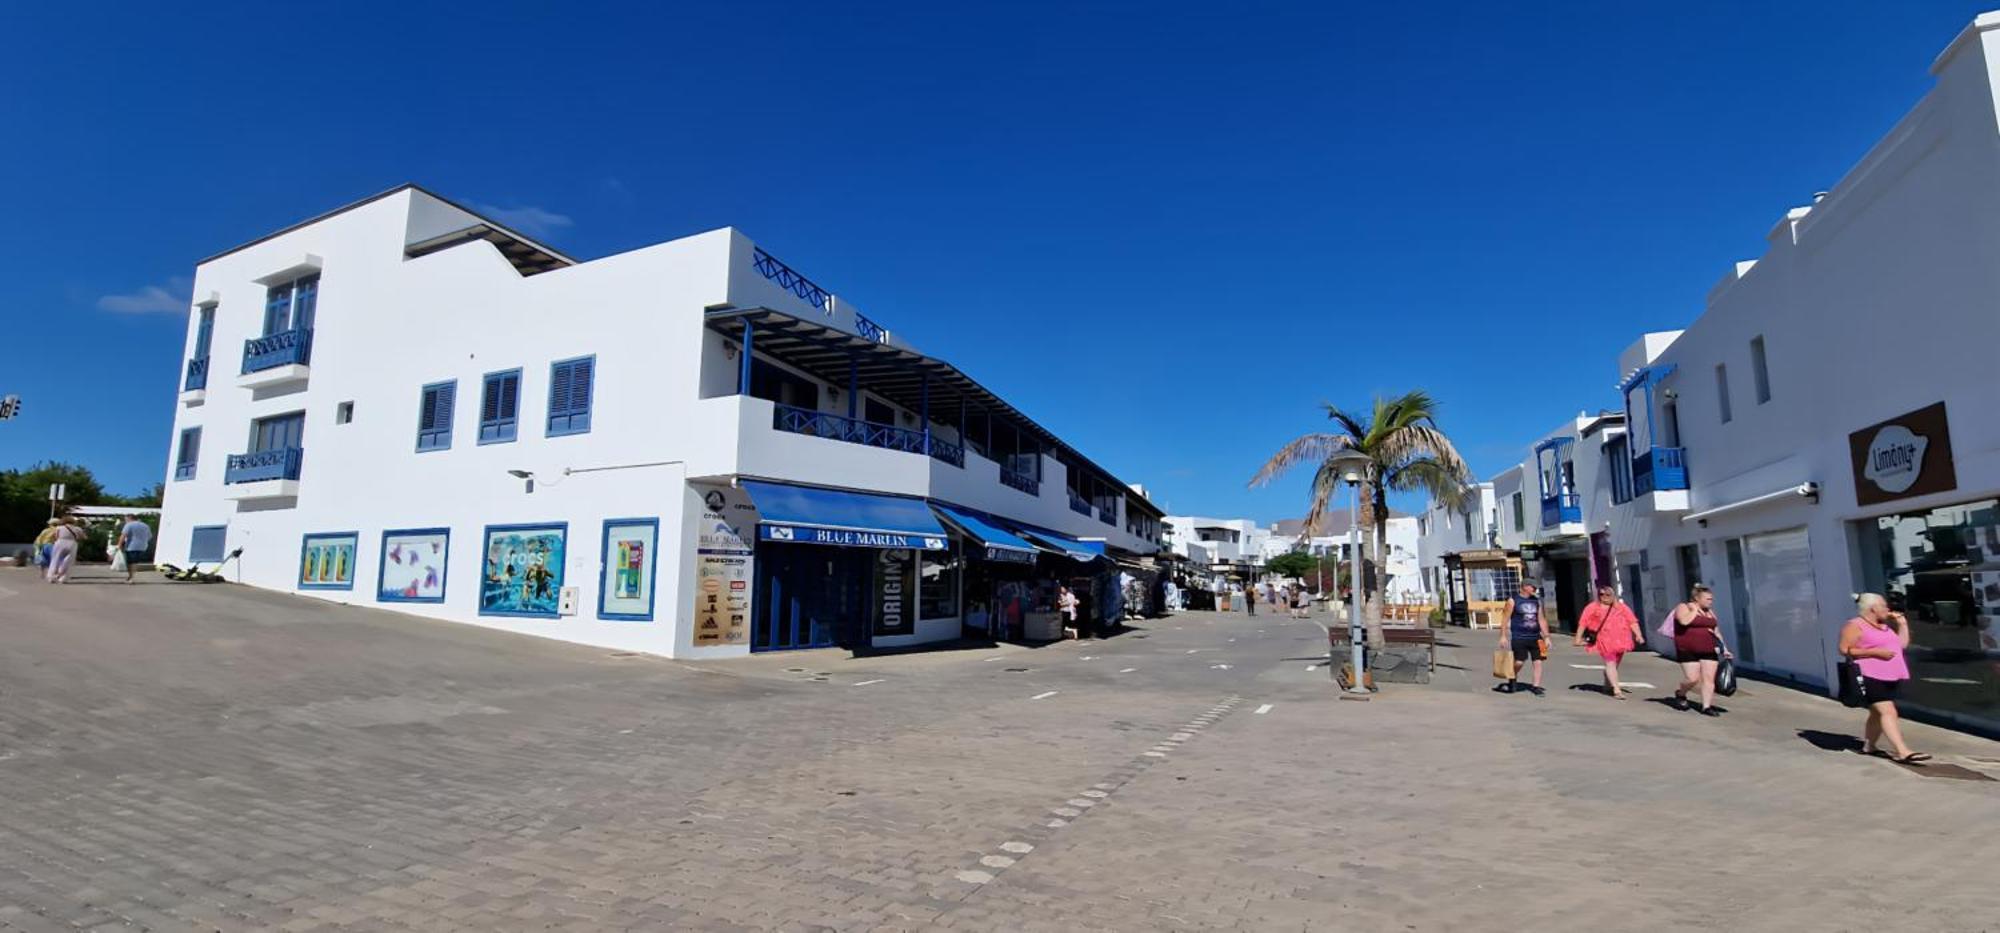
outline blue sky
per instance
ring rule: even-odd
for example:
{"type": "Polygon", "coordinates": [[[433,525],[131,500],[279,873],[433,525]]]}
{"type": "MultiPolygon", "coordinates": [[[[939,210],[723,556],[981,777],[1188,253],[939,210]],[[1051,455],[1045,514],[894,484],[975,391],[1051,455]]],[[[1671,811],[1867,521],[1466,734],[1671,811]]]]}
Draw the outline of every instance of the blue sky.
{"type": "Polygon", "coordinates": [[[637,12],[620,5],[157,5],[9,4],[0,15],[0,172],[7,194],[0,216],[0,326],[9,337],[0,389],[24,397],[24,417],[0,425],[0,467],[54,457],[88,464],[115,490],[136,491],[164,476],[189,281],[198,258],[406,180],[472,203],[584,259],[730,224],[926,350],[956,362],[1171,510],[1274,519],[1303,511],[1304,477],[1252,491],[1244,483],[1273,449],[1322,423],[1318,402],[1363,406],[1375,395],[1421,386],[1439,397],[1445,426],[1482,476],[1518,458],[1525,442],[1581,408],[1614,405],[1615,355],[1641,332],[1685,325],[1729,262],[1755,256],[1781,213],[1834,183],[1930,86],[1927,64],[1986,2],[1458,5],[1352,4],[708,4],[637,12]]]}

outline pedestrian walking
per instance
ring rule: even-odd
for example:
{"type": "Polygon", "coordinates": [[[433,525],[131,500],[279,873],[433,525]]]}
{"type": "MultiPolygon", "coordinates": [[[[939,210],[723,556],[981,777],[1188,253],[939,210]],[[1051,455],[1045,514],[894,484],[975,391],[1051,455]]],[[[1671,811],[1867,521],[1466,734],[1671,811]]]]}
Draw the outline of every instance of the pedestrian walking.
{"type": "Polygon", "coordinates": [[[1689,708],[1688,691],[1699,688],[1702,715],[1713,717],[1721,715],[1714,707],[1715,680],[1720,658],[1727,654],[1718,635],[1719,622],[1713,611],[1714,596],[1710,588],[1697,582],[1691,589],[1689,600],[1675,609],[1674,640],[1677,661],[1682,665],[1683,678],[1674,693],[1675,708],[1685,710],[1689,708]]]}
{"type": "Polygon", "coordinates": [[[1617,595],[1611,585],[1599,585],[1597,589],[1597,599],[1584,609],[1579,618],[1579,628],[1574,643],[1584,647],[1601,658],[1604,666],[1606,686],[1613,697],[1621,700],[1628,698],[1619,681],[1618,664],[1643,638],[1638,617],[1617,595]]]}
{"type": "Polygon", "coordinates": [[[1887,757],[1901,764],[1914,764],[1929,760],[1931,756],[1911,751],[1901,734],[1899,713],[1896,703],[1901,684],[1910,676],[1904,653],[1911,640],[1909,624],[1903,613],[1891,610],[1882,595],[1864,592],[1857,600],[1857,617],[1848,621],[1842,629],[1839,642],[1839,653],[1854,662],[1861,675],[1862,696],[1868,710],[1863,736],[1865,754],[1887,757]],[[1895,753],[1886,756],[1878,746],[1885,737],[1895,753]]]}
{"type": "Polygon", "coordinates": [[[126,576],[125,582],[129,584],[133,583],[137,565],[151,548],[152,529],[136,516],[129,516],[119,531],[116,546],[123,556],[126,576]]]}
{"type": "Polygon", "coordinates": [[[1243,588],[1245,599],[1247,614],[1254,617],[1257,598],[1257,585],[1253,583],[1243,588]]]}
{"type": "Polygon", "coordinates": [[[81,543],[85,536],[83,529],[65,516],[55,526],[50,558],[45,577],[46,583],[67,584],[81,543]]]}
{"type": "Polygon", "coordinates": [[[60,519],[50,518],[43,529],[33,541],[33,553],[35,566],[42,568],[45,574],[50,561],[57,528],[61,523],[60,519]]]}
{"type": "Polygon", "coordinates": [[[1504,610],[1510,622],[1500,635],[1500,649],[1511,650],[1514,660],[1514,673],[1506,682],[1496,687],[1497,692],[1510,693],[1518,692],[1519,669],[1525,663],[1532,663],[1532,679],[1528,691],[1539,697],[1546,696],[1542,684],[1549,631],[1535,584],[1523,580],[1516,597],[1508,600],[1504,610]]]}
{"type": "Polygon", "coordinates": [[[1080,637],[1080,628],[1078,624],[1079,598],[1065,585],[1059,585],[1059,594],[1057,600],[1057,606],[1062,617],[1064,626],[1073,637],[1080,637]]]}

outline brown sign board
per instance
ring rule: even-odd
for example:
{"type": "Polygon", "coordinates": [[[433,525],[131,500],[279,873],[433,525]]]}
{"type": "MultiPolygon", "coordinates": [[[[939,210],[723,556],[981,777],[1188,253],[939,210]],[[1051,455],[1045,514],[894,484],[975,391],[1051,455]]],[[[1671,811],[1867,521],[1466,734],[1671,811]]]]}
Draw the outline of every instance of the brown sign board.
{"type": "Polygon", "coordinates": [[[1956,478],[1945,402],[1940,402],[1850,433],[1849,442],[1857,503],[1865,506],[1957,489],[1956,478]]]}

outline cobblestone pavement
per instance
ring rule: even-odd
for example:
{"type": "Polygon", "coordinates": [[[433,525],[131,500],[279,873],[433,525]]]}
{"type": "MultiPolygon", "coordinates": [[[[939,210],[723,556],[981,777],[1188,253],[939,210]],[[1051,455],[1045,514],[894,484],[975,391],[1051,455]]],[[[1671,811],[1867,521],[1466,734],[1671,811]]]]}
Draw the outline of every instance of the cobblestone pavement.
{"type": "MultiPolygon", "coordinates": [[[[1,570],[0,588],[0,930],[1215,929],[1992,929],[2000,919],[1994,859],[2000,795],[2000,745],[1919,726],[1912,740],[1947,765],[1923,773],[1838,749],[1856,717],[1836,704],[1785,688],[1749,682],[1718,721],[1572,688],[1595,680],[1588,655],[1559,650],[1545,698],[1490,693],[1487,633],[1452,632],[1436,684],[1390,687],[1370,703],[1339,702],[1319,661],[1325,639],[1311,622],[1191,612],[1105,641],[852,659],[824,651],[689,665],[224,586],[37,585],[26,571],[1,570]]],[[[1645,656],[1626,675],[1665,693],[1671,667],[1645,656]]]]}

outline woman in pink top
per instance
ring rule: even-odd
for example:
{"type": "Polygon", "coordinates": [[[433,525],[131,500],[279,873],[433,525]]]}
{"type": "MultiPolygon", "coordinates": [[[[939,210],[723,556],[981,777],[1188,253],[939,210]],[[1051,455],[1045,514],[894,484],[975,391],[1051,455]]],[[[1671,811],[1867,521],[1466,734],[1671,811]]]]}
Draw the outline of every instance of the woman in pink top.
{"type": "Polygon", "coordinates": [[[1606,684],[1612,696],[1622,700],[1628,697],[1619,683],[1618,665],[1623,656],[1631,651],[1642,639],[1639,620],[1630,608],[1618,598],[1613,587],[1601,584],[1597,589],[1597,599],[1582,611],[1574,644],[1585,645],[1587,636],[1594,634],[1594,640],[1589,642],[1589,649],[1603,660],[1606,684]]]}
{"type": "Polygon", "coordinates": [[[1929,760],[1930,756],[1911,751],[1902,738],[1895,700],[1902,682],[1910,677],[1904,653],[1911,640],[1908,621],[1901,612],[1891,611],[1882,595],[1867,592],[1857,599],[1858,616],[1845,624],[1840,636],[1839,649],[1841,656],[1854,660],[1863,679],[1863,696],[1870,710],[1864,729],[1864,754],[1883,755],[1877,745],[1885,736],[1894,750],[1892,760],[1906,765],[1929,760]]]}

